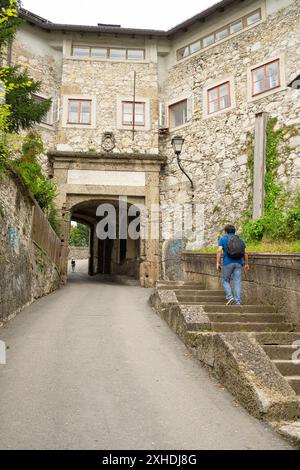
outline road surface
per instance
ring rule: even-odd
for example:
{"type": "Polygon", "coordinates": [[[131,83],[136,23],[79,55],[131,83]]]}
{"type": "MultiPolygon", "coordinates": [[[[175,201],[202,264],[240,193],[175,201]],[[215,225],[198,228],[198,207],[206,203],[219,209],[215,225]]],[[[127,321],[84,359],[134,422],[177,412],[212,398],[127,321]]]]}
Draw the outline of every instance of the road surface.
{"type": "Polygon", "coordinates": [[[0,338],[8,345],[7,365],[0,368],[0,449],[235,449],[289,449],[289,445],[264,424],[249,416],[209,375],[188,353],[185,347],[163,321],[154,314],[148,303],[150,291],[137,287],[101,283],[97,277],[90,278],[82,272],[71,274],[68,284],[60,290],[36,302],[20,314],[4,328],[0,329],[0,338]]]}

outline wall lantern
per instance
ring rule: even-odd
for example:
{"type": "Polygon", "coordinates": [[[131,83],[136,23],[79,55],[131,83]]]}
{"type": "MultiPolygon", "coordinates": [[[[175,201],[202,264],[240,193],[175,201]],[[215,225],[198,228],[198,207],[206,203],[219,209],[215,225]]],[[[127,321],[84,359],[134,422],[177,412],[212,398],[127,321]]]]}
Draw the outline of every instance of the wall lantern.
{"type": "Polygon", "coordinates": [[[176,155],[180,155],[181,154],[184,142],[184,138],[181,136],[176,135],[176,136],[173,137],[171,142],[173,147],[174,152],[176,155]]]}
{"type": "Polygon", "coordinates": [[[180,157],[182,150],[184,142],[184,138],[181,136],[177,135],[172,138],[172,139],[171,143],[173,147],[174,152],[177,158],[177,163],[179,168],[183,174],[187,177],[191,184],[192,191],[194,191],[194,184],[192,180],[189,175],[188,175],[184,169],[180,160],[180,157]]]}

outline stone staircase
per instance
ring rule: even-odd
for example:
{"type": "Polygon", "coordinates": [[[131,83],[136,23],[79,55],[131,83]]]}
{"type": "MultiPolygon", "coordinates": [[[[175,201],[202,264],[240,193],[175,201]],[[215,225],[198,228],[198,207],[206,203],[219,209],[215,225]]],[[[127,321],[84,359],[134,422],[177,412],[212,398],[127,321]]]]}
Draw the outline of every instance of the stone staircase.
{"type": "Polygon", "coordinates": [[[276,428],[289,428],[289,433],[282,432],[290,437],[292,427],[293,440],[300,445],[300,423],[295,421],[300,418],[300,365],[293,360],[293,355],[296,351],[294,342],[299,341],[298,349],[300,349],[300,332],[297,326],[287,321],[285,316],[277,312],[276,308],[268,305],[226,305],[224,290],[207,290],[201,284],[163,281],[158,284],[151,298],[152,304],[157,312],[168,322],[171,327],[181,338],[198,359],[213,368],[219,378],[242,403],[251,412],[257,416],[272,422],[276,422],[276,428]],[[261,410],[256,414],[255,406],[261,410]]]}
{"type": "Polygon", "coordinates": [[[292,334],[283,336],[279,334],[274,337],[270,337],[270,341],[263,340],[262,347],[274,365],[278,368],[279,372],[283,375],[295,392],[300,400],[300,353],[297,358],[299,362],[299,364],[293,360],[293,356],[296,351],[300,349],[300,334],[292,334]],[[298,346],[293,346],[294,341],[299,341],[298,346]],[[273,344],[267,344],[271,342],[273,344]]]}
{"type": "MultiPolygon", "coordinates": [[[[244,305],[240,306],[234,305],[227,306],[225,296],[223,290],[205,290],[202,288],[195,288],[191,289],[192,285],[186,285],[178,288],[174,284],[174,289],[178,302],[183,305],[198,305],[202,306],[211,323],[211,330],[218,332],[232,332],[236,331],[243,332],[291,332],[295,329],[294,325],[285,321],[285,316],[277,313],[274,307],[266,305],[244,305]]],[[[168,287],[165,284],[164,288],[168,287]]]]}

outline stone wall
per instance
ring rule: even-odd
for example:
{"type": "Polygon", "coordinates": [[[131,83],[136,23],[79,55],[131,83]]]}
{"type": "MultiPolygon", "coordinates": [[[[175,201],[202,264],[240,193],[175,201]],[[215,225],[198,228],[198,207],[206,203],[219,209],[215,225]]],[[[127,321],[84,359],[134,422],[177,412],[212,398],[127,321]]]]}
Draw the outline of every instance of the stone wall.
{"type": "Polygon", "coordinates": [[[0,174],[0,269],[1,273],[0,280],[0,324],[17,314],[21,309],[35,300],[55,290],[60,284],[60,277],[57,268],[46,255],[31,239],[31,230],[32,212],[34,201],[28,192],[16,177],[10,174],[0,174]]]}
{"type": "MultiPolygon", "coordinates": [[[[300,185],[300,91],[286,86],[300,71],[300,0],[248,0],[233,3],[207,17],[204,22],[197,22],[168,36],[142,34],[122,35],[104,32],[48,31],[26,24],[18,34],[13,46],[13,62],[27,67],[32,77],[43,80],[42,91],[46,96],[60,96],[60,114],[58,123],[51,127],[39,126],[47,149],[59,152],[81,152],[80,165],[85,171],[85,161],[94,153],[94,170],[103,170],[102,160],[95,158],[108,150],[103,141],[104,133],[113,133],[114,142],[109,150],[113,158],[125,152],[135,156],[147,154],[166,156],[168,163],[160,173],[160,205],[183,204],[196,204],[203,207],[204,217],[193,244],[187,243],[187,249],[199,248],[202,244],[209,245],[216,242],[220,229],[229,221],[239,226],[243,211],[252,209],[252,193],[249,160],[252,150],[256,113],[264,111],[278,120],[278,127],[285,127],[284,140],[280,147],[280,159],[279,178],[293,194],[300,185]],[[176,50],[249,13],[260,7],[263,14],[261,21],[228,38],[182,60],[176,61],[176,50]],[[282,85],[270,93],[264,93],[253,99],[249,96],[249,68],[269,61],[280,58],[282,85]],[[134,72],[136,72],[136,99],[146,100],[149,111],[149,126],[136,131],[134,141],[131,129],[125,130],[118,125],[120,99],[133,99],[134,87],[134,72]],[[108,60],[72,57],[73,44],[83,46],[121,48],[144,48],[146,53],[144,61],[108,60]],[[190,96],[189,105],[190,119],[185,125],[163,132],[159,128],[159,104],[163,105],[167,116],[169,103],[184,96],[190,96]],[[206,108],[207,87],[223,80],[232,82],[232,108],[207,117],[206,108]],[[93,126],[70,125],[66,122],[68,97],[89,98],[93,99],[94,121],[93,126]],[[194,181],[196,189],[192,194],[189,180],[179,171],[170,140],[176,134],[181,134],[185,139],[182,156],[183,166],[194,181]]],[[[72,186],[58,180],[61,195],[74,191],[80,195],[87,189],[78,183],[72,186]]],[[[160,247],[160,258],[164,259],[170,245],[181,237],[175,235],[160,247]]],[[[113,171],[124,171],[117,160],[113,171]]],[[[120,192],[115,183],[108,190],[120,192]]],[[[128,188],[124,186],[123,195],[128,188]]]]}
{"type": "Polygon", "coordinates": [[[89,259],[90,255],[90,252],[89,247],[76,247],[70,246],[69,249],[69,260],[73,259],[76,260],[82,260],[89,259]]]}
{"type": "MultiPolygon", "coordinates": [[[[112,132],[115,140],[114,153],[158,153],[158,108],[157,63],[136,64],[121,62],[113,63],[109,62],[76,60],[65,58],[63,63],[62,84],[62,97],[74,96],[94,96],[96,101],[92,104],[96,109],[96,128],[80,129],[76,126],[66,128],[61,120],[59,128],[57,143],[57,150],[78,150],[87,152],[91,151],[98,152],[102,150],[102,141],[104,132],[112,132]],[[150,101],[150,130],[140,129],[136,126],[135,139],[130,126],[128,130],[117,128],[118,98],[126,97],[132,101],[134,86],[134,70],[136,74],[136,97],[150,101]]],[[[62,110],[63,116],[68,111],[63,104],[62,110]]]]}
{"type": "MultiPolygon", "coordinates": [[[[250,272],[244,274],[243,287],[244,297],[243,302],[246,304],[252,304],[259,303],[273,305],[277,308],[280,313],[284,313],[289,321],[300,325],[300,254],[271,254],[249,253],[250,272]]],[[[185,280],[204,283],[205,287],[209,289],[217,289],[222,287],[221,280],[221,276],[216,270],[216,255],[212,254],[184,252],[182,256],[182,260],[185,280]]]]}
{"type": "Polygon", "coordinates": [[[216,241],[221,226],[231,221],[238,225],[244,210],[251,209],[251,189],[248,156],[252,146],[256,113],[266,111],[270,117],[278,118],[278,126],[292,126],[286,130],[285,140],[280,151],[281,165],[279,170],[280,180],[285,183],[285,188],[292,191],[300,187],[300,91],[286,87],[280,88],[271,94],[263,94],[255,100],[249,99],[248,92],[249,82],[248,67],[280,57],[283,66],[284,84],[288,83],[300,69],[300,1],[295,0],[287,7],[266,18],[262,23],[218,45],[213,46],[171,66],[161,86],[161,99],[167,102],[186,93],[193,93],[194,112],[190,122],[160,137],[160,151],[168,156],[168,165],[161,177],[161,200],[168,204],[176,202],[185,203],[192,201],[204,205],[205,217],[205,244],[210,245],[216,241]],[[216,81],[230,79],[234,80],[235,108],[213,115],[205,116],[205,88],[216,81]],[[189,182],[178,169],[170,141],[174,134],[181,134],[185,139],[182,155],[183,165],[194,181],[196,188],[193,199],[189,182]]]}

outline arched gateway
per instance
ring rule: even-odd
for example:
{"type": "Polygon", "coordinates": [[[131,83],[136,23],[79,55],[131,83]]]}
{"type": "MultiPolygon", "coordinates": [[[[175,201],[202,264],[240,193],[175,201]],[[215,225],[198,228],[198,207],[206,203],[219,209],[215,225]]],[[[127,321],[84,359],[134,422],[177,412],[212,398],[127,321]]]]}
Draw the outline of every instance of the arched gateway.
{"type": "MultiPolygon", "coordinates": [[[[60,212],[62,247],[61,267],[63,278],[67,278],[68,249],[71,219],[88,224],[91,230],[89,273],[92,275],[98,273],[118,273],[134,275],[139,278],[142,287],[152,287],[159,278],[160,262],[160,253],[159,236],[154,236],[151,232],[151,219],[159,203],[159,179],[160,167],[165,162],[164,158],[158,155],[144,154],[140,155],[132,154],[125,154],[70,152],[55,151],[48,154],[51,163],[53,176],[58,186],[57,206],[60,212]],[[147,210],[148,230],[145,238],[137,239],[120,237],[119,227],[120,223],[119,216],[120,201],[123,206],[137,208],[143,206],[147,210]],[[97,228],[101,218],[97,210],[102,204],[110,204],[115,210],[117,215],[116,228],[116,237],[109,237],[105,240],[100,240],[97,228]]],[[[130,209],[126,222],[130,223],[130,209]]]]}

